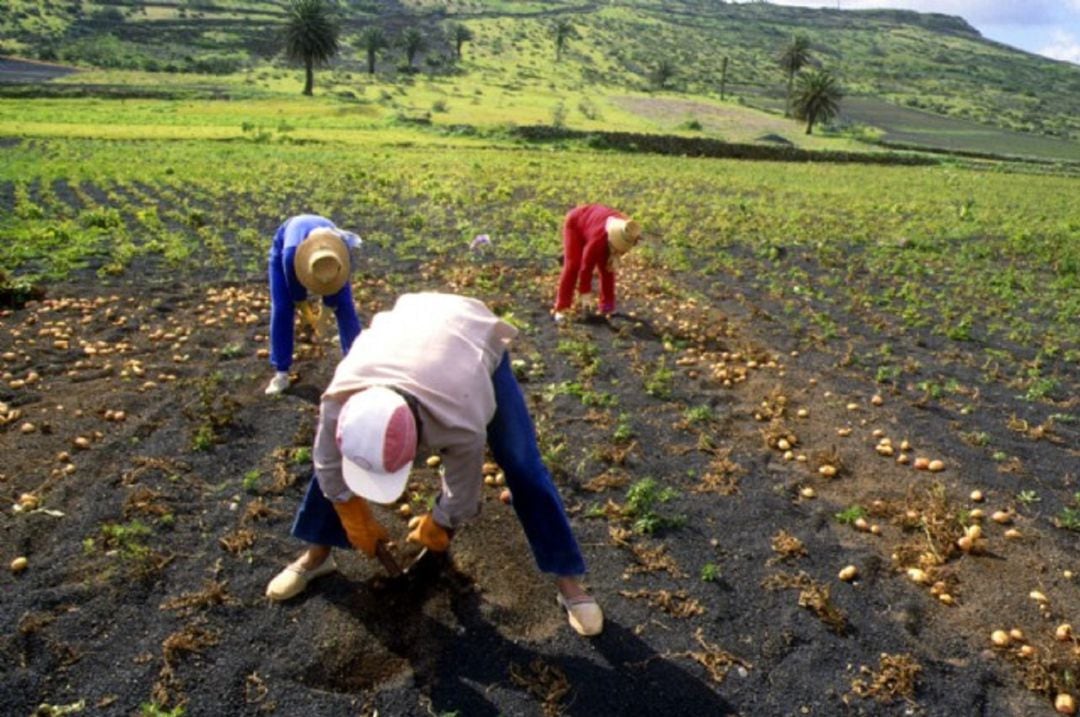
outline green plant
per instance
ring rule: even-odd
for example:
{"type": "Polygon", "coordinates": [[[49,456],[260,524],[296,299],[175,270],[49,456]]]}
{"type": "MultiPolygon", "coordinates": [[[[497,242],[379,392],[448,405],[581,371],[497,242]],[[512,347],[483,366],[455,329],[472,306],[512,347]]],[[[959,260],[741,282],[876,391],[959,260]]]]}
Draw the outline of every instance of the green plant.
{"type": "Polygon", "coordinates": [[[634,430],[630,420],[630,415],[626,413],[620,413],[616,427],[612,438],[619,443],[625,443],[631,440],[634,435],[634,430]]]}
{"type": "Polygon", "coordinates": [[[987,432],[981,431],[974,431],[970,432],[962,432],[959,434],[961,439],[965,442],[971,445],[980,447],[988,445],[990,442],[990,436],[987,432]]]}
{"type": "Polygon", "coordinates": [[[876,371],[875,380],[879,383],[888,383],[895,382],[899,377],[902,371],[901,367],[897,366],[879,365],[876,371]]]}
{"type": "Polygon", "coordinates": [[[693,425],[708,424],[714,420],[715,416],[711,406],[707,404],[703,404],[695,407],[688,408],[684,411],[683,416],[684,422],[689,425],[693,425]]]}
{"type": "Polygon", "coordinates": [[[236,401],[226,394],[222,388],[224,377],[220,372],[214,372],[195,380],[196,401],[184,409],[185,415],[196,421],[192,439],[192,449],[198,451],[207,451],[220,440],[221,431],[234,423],[237,406],[236,401]]]}
{"type": "Polygon", "coordinates": [[[701,567],[700,576],[701,580],[705,582],[716,582],[721,576],[721,572],[719,566],[713,563],[707,563],[701,567]]]}
{"type": "Polygon", "coordinates": [[[1040,377],[1032,380],[1024,396],[1025,400],[1034,401],[1044,399],[1052,393],[1058,388],[1059,384],[1057,380],[1051,377],[1040,377]]]}
{"type": "Polygon", "coordinates": [[[652,371],[646,378],[644,387],[647,394],[659,399],[665,400],[671,397],[674,376],[674,372],[667,367],[665,358],[661,358],[655,365],[652,371]]]}
{"type": "Polygon", "coordinates": [[[253,469],[245,473],[242,480],[242,486],[245,491],[250,493],[256,491],[261,474],[258,469],[253,469]]]}
{"type": "Polygon", "coordinates": [[[622,513],[632,519],[633,531],[644,534],[652,534],[664,528],[679,527],[685,523],[685,516],[665,516],[660,514],[659,507],[678,496],[678,492],[670,487],[661,488],[653,478],[644,478],[632,485],[627,492],[627,500],[622,513]]]}
{"type": "Polygon", "coordinates": [[[1036,491],[1028,489],[1020,491],[1016,496],[1016,500],[1024,505],[1028,506],[1041,501],[1036,491]]]}
{"type": "Polygon", "coordinates": [[[306,465],[310,463],[312,459],[311,448],[307,446],[300,446],[294,448],[292,451],[292,463],[295,465],[306,465]]]}
{"type": "Polygon", "coordinates": [[[219,349],[219,356],[224,359],[231,359],[239,357],[243,355],[245,350],[242,344],[238,342],[234,342],[226,345],[219,349]]]}
{"type": "Polygon", "coordinates": [[[1080,532],[1080,508],[1064,507],[1058,516],[1056,522],[1059,527],[1072,531],[1080,532]]]}
{"type": "Polygon", "coordinates": [[[589,340],[563,339],[557,345],[556,350],[568,356],[571,360],[581,371],[584,376],[592,376],[596,374],[600,364],[599,351],[594,342],[589,340]]]}
{"type": "Polygon", "coordinates": [[[848,525],[852,524],[860,518],[865,518],[867,514],[866,510],[861,506],[856,503],[842,511],[835,514],[834,517],[839,523],[848,525]]]}

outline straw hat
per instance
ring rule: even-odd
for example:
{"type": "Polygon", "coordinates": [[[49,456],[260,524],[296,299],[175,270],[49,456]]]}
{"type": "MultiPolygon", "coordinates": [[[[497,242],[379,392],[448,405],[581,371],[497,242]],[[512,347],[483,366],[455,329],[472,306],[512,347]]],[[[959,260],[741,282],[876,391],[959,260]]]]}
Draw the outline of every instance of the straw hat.
{"type": "Polygon", "coordinates": [[[608,240],[614,254],[621,255],[629,251],[641,239],[641,228],[639,223],[631,219],[626,219],[612,216],[607,219],[605,226],[607,232],[608,240]]]}
{"type": "Polygon", "coordinates": [[[350,266],[348,247],[342,237],[336,230],[326,227],[313,229],[297,248],[294,260],[294,267],[300,283],[309,291],[315,294],[325,296],[337,293],[348,281],[350,266]]]}

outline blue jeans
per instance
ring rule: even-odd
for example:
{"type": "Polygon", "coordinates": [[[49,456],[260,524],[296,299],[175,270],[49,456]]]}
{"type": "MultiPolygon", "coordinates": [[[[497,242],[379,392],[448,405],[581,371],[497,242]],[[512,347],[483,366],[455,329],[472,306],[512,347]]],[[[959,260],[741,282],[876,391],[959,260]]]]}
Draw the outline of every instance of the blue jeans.
{"type": "Polygon", "coordinates": [[[585,574],[585,563],[560,497],[549,472],[541,458],[534,427],[519,385],[512,372],[509,355],[505,353],[492,377],[496,401],[496,413],[487,427],[488,444],[496,461],[505,474],[507,486],[513,497],[513,507],[522,526],[538,567],[542,572],[568,576],[585,574]]]}
{"type": "MultiPolygon", "coordinates": [[[[560,497],[549,472],[542,462],[533,425],[523,395],[511,369],[508,353],[504,355],[492,378],[496,401],[496,413],[487,427],[487,441],[496,461],[505,474],[507,485],[513,496],[513,506],[540,571],[562,576],[577,576],[585,573],[585,563],[560,497]]],[[[322,493],[313,476],[292,527],[292,535],[309,543],[345,548],[351,547],[331,502],[322,493]]]]}

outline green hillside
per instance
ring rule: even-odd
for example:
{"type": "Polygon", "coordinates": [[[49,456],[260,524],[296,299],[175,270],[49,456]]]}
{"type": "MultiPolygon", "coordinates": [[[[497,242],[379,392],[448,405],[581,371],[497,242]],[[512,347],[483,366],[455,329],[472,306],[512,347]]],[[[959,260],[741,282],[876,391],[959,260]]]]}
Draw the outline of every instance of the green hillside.
{"type": "MultiPolygon", "coordinates": [[[[365,80],[366,60],[358,36],[370,25],[380,26],[392,41],[406,27],[420,27],[428,43],[410,71],[450,79],[474,98],[491,89],[508,94],[550,93],[552,98],[518,116],[511,110],[497,120],[550,121],[563,96],[560,123],[619,123],[620,108],[604,114],[602,104],[590,99],[657,90],[651,78],[661,61],[671,62],[676,72],[665,88],[668,94],[718,100],[722,63],[728,59],[728,99],[740,105],[776,110],[782,105],[785,81],[775,57],[794,34],[808,37],[814,62],[838,75],[848,96],[872,101],[874,112],[847,112],[848,124],[880,118],[890,105],[921,111],[904,118],[938,115],[1017,132],[1066,140],[1068,144],[1031,147],[997,136],[955,148],[1007,153],[1011,144],[1036,154],[1071,158],[1080,133],[1080,67],[1042,58],[985,40],[961,18],[903,11],[844,11],[705,1],[545,2],[422,0],[406,3],[341,0],[342,48],[331,73],[323,72],[316,90],[344,93],[365,80]],[[447,38],[450,23],[462,23],[474,34],[457,62],[447,38]],[[565,19],[575,28],[559,61],[555,61],[553,23],[565,19]]],[[[277,0],[176,0],[168,2],[49,0],[9,0],[10,10],[0,16],[0,53],[106,68],[224,76],[242,73],[248,90],[284,91],[279,80],[294,70],[283,63],[279,31],[286,3],[277,0]]],[[[404,51],[394,45],[378,54],[377,71],[382,80],[399,79],[406,70],[404,51]]],[[[915,130],[896,140],[918,143],[935,133],[915,130]]],[[[677,122],[645,130],[671,130],[677,122]]],[[[85,82],[77,75],[64,81],[85,82]]]]}

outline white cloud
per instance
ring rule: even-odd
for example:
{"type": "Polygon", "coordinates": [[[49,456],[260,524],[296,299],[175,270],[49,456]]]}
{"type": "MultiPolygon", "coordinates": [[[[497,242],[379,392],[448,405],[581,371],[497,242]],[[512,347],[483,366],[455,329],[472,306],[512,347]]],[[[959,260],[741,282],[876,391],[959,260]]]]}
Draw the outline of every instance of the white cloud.
{"type": "Polygon", "coordinates": [[[1005,2],[998,0],[769,0],[775,4],[811,7],[828,7],[846,9],[900,8],[927,13],[936,13],[959,16],[974,24],[987,23],[1014,23],[1022,25],[1045,24],[1080,10],[1080,0],[1026,0],[1022,2],[1005,2]]]}
{"type": "Polygon", "coordinates": [[[1080,65],[1080,40],[1073,34],[1057,29],[1053,34],[1051,42],[1037,52],[1042,55],[1055,59],[1061,60],[1080,65]]]}

